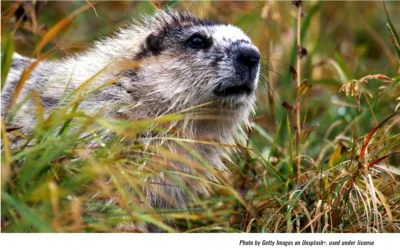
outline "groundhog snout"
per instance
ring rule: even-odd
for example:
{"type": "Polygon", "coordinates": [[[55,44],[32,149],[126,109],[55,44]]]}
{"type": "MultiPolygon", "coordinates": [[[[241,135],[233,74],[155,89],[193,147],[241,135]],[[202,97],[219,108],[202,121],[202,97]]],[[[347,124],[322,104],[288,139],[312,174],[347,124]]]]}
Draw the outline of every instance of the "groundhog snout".
{"type": "Polygon", "coordinates": [[[241,47],[238,51],[238,57],[237,59],[239,63],[245,66],[246,66],[251,70],[257,67],[259,63],[260,59],[260,53],[256,50],[254,48],[248,47],[241,47]]]}
{"type": "Polygon", "coordinates": [[[240,84],[244,84],[252,85],[248,87],[253,87],[255,79],[257,78],[260,60],[260,54],[258,50],[253,46],[246,44],[237,48],[236,52],[235,61],[235,68],[240,84]]]}
{"type": "Polygon", "coordinates": [[[259,72],[260,54],[257,48],[247,43],[237,47],[233,50],[231,50],[233,62],[234,74],[227,76],[225,81],[220,82],[212,92],[219,97],[225,97],[247,95],[253,95],[257,85],[257,81],[259,72]]]}

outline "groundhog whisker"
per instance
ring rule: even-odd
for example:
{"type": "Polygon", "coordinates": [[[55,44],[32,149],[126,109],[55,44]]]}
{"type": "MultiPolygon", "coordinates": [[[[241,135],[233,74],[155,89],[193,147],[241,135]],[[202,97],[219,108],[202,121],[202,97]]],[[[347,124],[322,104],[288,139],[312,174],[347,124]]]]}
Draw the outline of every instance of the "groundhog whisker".
{"type": "Polygon", "coordinates": [[[283,52],[286,50],[282,49],[276,49],[278,50],[269,51],[262,53],[261,54],[262,57],[265,58],[265,56],[275,53],[279,52],[283,52]]]}
{"type": "Polygon", "coordinates": [[[271,87],[270,82],[270,81],[266,79],[266,77],[262,74],[260,74],[260,79],[263,80],[259,82],[261,83],[265,83],[268,87],[269,88],[266,88],[272,95],[275,100],[277,104],[281,103],[281,102],[278,97],[277,97],[273,88],[271,87]]]}
{"type": "Polygon", "coordinates": [[[265,65],[261,65],[261,68],[267,71],[269,71],[276,74],[278,76],[283,80],[286,81],[290,81],[290,79],[286,78],[282,75],[276,71],[272,68],[270,67],[272,66],[265,65]]]}

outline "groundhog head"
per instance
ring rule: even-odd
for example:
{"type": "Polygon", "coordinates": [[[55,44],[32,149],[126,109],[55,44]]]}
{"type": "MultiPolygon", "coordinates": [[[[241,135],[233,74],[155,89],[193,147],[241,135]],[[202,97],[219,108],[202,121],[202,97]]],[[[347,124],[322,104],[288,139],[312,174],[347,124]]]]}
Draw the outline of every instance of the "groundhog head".
{"type": "Polygon", "coordinates": [[[216,23],[196,17],[187,13],[175,13],[170,12],[160,12],[148,23],[150,32],[142,45],[137,57],[141,61],[137,76],[143,85],[148,87],[147,95],[157,96],[159,102],[167,103],[170,109],[176,111],[198,105],[215,100],[215,107],[233,108],[237,109],[244,108],[250,111],[255,101],[255,92],[258,83],[260,55],[259,50],[251,42],[250,38],[241,30],[235,26],[216,23]]]}

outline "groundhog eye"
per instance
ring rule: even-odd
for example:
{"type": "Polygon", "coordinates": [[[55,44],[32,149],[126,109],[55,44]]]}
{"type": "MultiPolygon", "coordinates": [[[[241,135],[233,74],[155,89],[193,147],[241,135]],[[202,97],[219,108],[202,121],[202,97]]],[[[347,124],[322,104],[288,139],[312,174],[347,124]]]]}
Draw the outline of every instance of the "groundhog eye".
{"type": "Polygon", "coordinates": [[[206,38],[203,37],[198,35],[196,35],[192,37],[189,40],[189,45],[193,48],[205,48],[208,44],[206,38]]]}

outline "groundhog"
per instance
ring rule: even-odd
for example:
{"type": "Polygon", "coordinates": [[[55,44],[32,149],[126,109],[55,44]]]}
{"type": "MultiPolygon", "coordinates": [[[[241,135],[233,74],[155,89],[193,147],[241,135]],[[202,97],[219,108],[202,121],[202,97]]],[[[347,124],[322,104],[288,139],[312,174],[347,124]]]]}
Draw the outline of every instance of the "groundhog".
{"type": "MultiPolygon", "coordinates": [[[[91,89],[100,88],[82,101],[79,107],[87,112],[99,114],[104,117],[133,121],[171,114],[209,102],[207,109],[213,117],[218,116],[222,119],[195,119],[177,123],[173,125],[186,131],[180,135],[185,139],[204,140],[226,144],[234,144],[235,134],[242,124],[246,124],[255,104],[255,92],[258,84],[260,65],[260,52],[242,30],[232,25],[218,23],[197,17],[185,12],[170,11],[159,11],[152,17],[143,17],[143,21],[135,23],[121,29],[114,35],[96,42],[87,51],[55,61],[40,61],[30,75],[16,103],[21,102],[33,89],[38,92],[46,113],[50,112],[60,101],[65,92],[72,92],[88,79],[101,72],[90,85],[91,89]],[[115,83],[99,88],[103,84],[112,79],[117,79],[115,83]],[[125,66],[132,64],[131,68],[125,66]]],[[[151,206],[157,208],[184,208],[192,196],[178,185],[174,185],[178,178],[170,179],[163,175],[145,180],[150,184],[143,187],[143,192],[151,206]],[[167,184],[160,186],[155,183],[167,184]]],[[[14,53],[11,66],[2,95],[2,112],[4,117],[12,94],[25,68],[32,64],[35,60],[14,53]]],[[[209,165],[221,170],[225,169],[221,159],[224,153],[223,149],[205,144],[196,144],[195,150],[209,165]]],[[[13,120],[22,125],[21,131],[28,133],[36,118],[32,101],[24,104],[13,120]]],[[[181,179],[193,195],[207,195],[208,191],[200,182],[188,181],[181,179]]],[[[198,172],[183,164],[177,164],[173,167],[185,173],[193,174],[198,172]]],[[[214,177],[206,171],[200,171],[203,178],[214,181],[214,177]]],[[[165,142],[167,148],[174,152],[174,143],[165,142]]]]}

